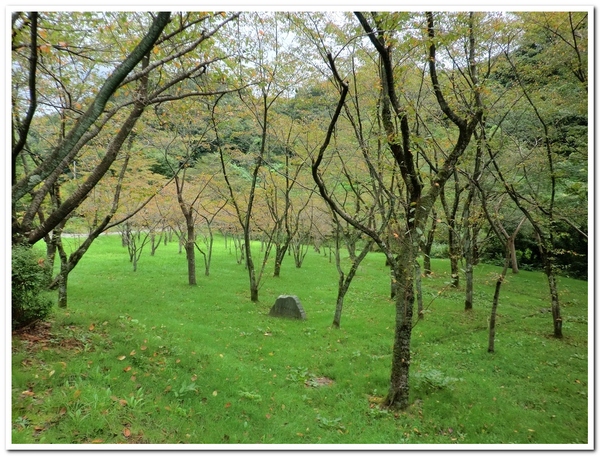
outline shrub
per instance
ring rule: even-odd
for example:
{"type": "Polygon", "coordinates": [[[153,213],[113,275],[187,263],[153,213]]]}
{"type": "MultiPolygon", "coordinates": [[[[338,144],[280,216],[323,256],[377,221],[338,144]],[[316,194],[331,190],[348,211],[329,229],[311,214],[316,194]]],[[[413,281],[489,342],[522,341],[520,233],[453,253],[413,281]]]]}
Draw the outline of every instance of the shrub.
{"type": "Polygon", "coordinates": [[[52,302],[45,293],[50,280],[51,273],[44,263],[43,258],[40,258],[30,246],[22,245],[15,245],[12,250],[12,330],[21,328],[36,321],[46,319],[51,312],[52,302]]]}
{"type": "Polygon", "coordinates": [[[448,244],[445,243],[433,242],[431,249],[430,256],[432,258],[441,259],[445,259],[449,258],[449,249],[448,244]]]}

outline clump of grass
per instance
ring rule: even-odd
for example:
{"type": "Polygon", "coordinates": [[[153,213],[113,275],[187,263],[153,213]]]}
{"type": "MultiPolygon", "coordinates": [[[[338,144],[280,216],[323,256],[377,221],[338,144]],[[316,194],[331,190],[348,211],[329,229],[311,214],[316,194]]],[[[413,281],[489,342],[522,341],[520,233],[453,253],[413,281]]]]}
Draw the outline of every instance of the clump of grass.
{"type": "Polygon", "coordinates": [[[447,260],[433,260],[434,276],[422,280],[428,313],[413,329],[410,408],[401,412],[381,407],[389,382],[395,306],[389,299],[389,272],[380,253],[367,256],[347,296],[340,330],[331,328],[335,304],[337,271],[325,256],[309,251],[301,270],[285,260],[280,278],[265,277],[258,305],[249,301],[246,271],[217,240],[210,277],[202,276],[197,287],[186,285],[186,264],[175,243],[160,248],[154,257],[144,256],[134,274],[117,236],[101,236],[70,276],[69,309],[57,310],[45,335],[34,344],[23,338],[13,338],[12,375],[12,443],[16,443],[287,444],[389,444],[512,443],[563,444],[588,442],[588,358],[587,283],[561,278],[561,292],[569,294],[563,311],[565,339],[552,339],[550,315],[538,311],[548,305],[545,278],[539,273],[523,271],[503,287],[498,316],[496,354],[486,353],[487,325],[496,267],[483,265],[476,267],[476,301],[472,312],[464,313],[462,290],[447,290],[438,296],[450,274],[447,260]],[[269,318],[268,311],[279,294],[298,294],[309,318],[305,321],[269,318]]]}

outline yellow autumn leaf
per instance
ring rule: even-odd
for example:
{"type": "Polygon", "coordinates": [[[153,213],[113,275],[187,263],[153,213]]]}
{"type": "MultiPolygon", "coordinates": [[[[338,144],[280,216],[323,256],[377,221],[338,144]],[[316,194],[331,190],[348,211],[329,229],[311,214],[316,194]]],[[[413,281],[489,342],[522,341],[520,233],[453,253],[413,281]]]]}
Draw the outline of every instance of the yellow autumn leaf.
{"type": "Polygon", "coordinates": [[[116,358],[121,361],[125,359],[127,357],[124,355],[122,355],[116,358]]]}

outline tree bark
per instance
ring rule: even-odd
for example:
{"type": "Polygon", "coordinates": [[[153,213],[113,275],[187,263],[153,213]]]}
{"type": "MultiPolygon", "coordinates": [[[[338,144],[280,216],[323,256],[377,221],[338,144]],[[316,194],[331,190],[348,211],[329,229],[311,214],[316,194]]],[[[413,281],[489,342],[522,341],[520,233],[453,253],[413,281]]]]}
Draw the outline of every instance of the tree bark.
{"type": "Polygon", "coordinates": [[[394,274],[399,287],[396,296],[396,319],[390,385],[389,391],[384,401],[386,405],[402,409],[408,408],[409,403],[409,373],[411,361],[410,349],[412,330],[412,320],[415,296],[414,291],[414,265],[417,256],[414,248],[411,243],[405,241],[400,253],[394,274]]]}

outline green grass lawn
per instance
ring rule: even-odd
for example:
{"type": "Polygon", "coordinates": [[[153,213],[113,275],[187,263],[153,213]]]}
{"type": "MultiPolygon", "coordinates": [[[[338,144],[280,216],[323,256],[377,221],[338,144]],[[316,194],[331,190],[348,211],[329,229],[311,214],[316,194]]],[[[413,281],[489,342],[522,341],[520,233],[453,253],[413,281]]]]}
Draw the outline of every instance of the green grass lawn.
{"type": "Polygon", "coordinates": [[[280,278],[271,278],[272,266],[268,264],[258,304],[249,301],[248,277],[243,265],[238,265],[221,238],[216,241],[211,276],[205,277],[198,257],[198,287],[188,286],[185,256],[177,253],[176,242],[160,247],[154,257],[144,254],[135,273],[118,236],[101,236],[69,277],[69,309],[56,309],[45,337],[12,337],[12,444],[117,444],[122,443],[177,444],[548,444],[589,444],[588,427],[588,282],[560,278],[564,339],[554,339],[545,275],[526,271],[508,277],[502,289],[497,322],[496,353],[487,353],[488,320],[498,267],[480,265],[475,268],[476,283],[474,311],[464,312],[464,289],[447,289],[449,262],[433,260],[433,277],[423,279],[426,313],[412,331],[411,407],[402,413],[378,407],[388,388],[395,307],[389,297],[389,272],[380,253],[371,253],[363,262],[347,296],[340,330],[331,328],[337,290],[337,271],[326,255],[310,251],[301,270],[295,268],[291,257],[284,261],[280,278]],[[305,321],[278,319],[267,314],[279,294],[296,294],[308,315],[305,321]]]}

